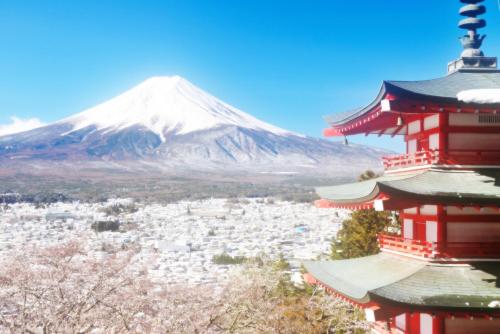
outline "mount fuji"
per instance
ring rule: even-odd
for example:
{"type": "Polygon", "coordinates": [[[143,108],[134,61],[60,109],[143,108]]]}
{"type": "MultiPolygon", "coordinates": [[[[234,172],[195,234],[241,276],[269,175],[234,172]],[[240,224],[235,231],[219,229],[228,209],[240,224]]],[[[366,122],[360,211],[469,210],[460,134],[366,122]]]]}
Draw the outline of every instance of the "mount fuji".
{"type": "Polygon", "coordinates": [[[380,165],[379,158],[387,151],[360,145],[345,146],[341,144],[305,136],[271,125],[225,103],[178,76],[168,77],[153,77],[120,95],[94,107],[51,124],[28,131],[0,137],[0,166],[27,162],[69,164],[79,165],[111,163],[115,166],[144,166],[165,169],[182,167],[186,169],[247,170],[269,171],[274,173],[322,171],[329,173],[346,174],[357,173],[368,168],[378,169],[380,165]]]}

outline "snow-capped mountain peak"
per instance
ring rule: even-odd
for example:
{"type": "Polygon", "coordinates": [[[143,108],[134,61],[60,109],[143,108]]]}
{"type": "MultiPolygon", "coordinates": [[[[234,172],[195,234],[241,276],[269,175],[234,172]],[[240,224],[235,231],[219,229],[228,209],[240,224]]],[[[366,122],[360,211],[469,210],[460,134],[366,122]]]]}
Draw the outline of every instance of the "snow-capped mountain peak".
{"type": "Polygon", "coordinates": [[[269,124],[225,103],[178,76],[168,77],[153,77],[113,99],[60,121],[23,132],[0,136],[0,167],[4,164],[14,165],[28,163],[68,163],[72,167],[113,169],[115,165],[126,170],[136,169],[141,172],[152,170],[166,171],[195,170],[223,171],[224,175],[229,171],[260,171],[276,173],[280,172],[333,174],[337,176],[341,174],[356,175],[367,169],[377,170],[380,165],[380,156],[388,152],[356,145],[346,146],[338,143],[299,135],[269,124]]]}
{"type": "Polygon", "coordinates": [[[263,130],[279,135],[298,135],[288,131],[263,122],[250,115],[227,104],[202,90],[180,76],[161,76],[148,79],[117,97],[61,121],[59,123],[70,123],[74,127],[69,133],[91,126],[106,132],[113,132],[137,125],[143,126],[155,133],[164,141],[166,133],[184,134],[218,127],[222,125],[231,125],[256,130],[263,130]]]}

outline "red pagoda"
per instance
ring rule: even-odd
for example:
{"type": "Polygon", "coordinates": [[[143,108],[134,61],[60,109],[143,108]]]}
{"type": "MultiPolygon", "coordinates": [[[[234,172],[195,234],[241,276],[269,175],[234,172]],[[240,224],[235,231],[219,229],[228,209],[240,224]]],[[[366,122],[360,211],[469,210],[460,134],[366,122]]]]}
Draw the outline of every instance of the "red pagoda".
{"type": "Polygon", "coordinates": [[[464,49],[460,59],[449,63],[447,77],[423,81],[385,81],[375,100],[364,108],[327,117],[329,127],[325,132],[326,136],[345,136],[357,134],[402,135],[406,143],[407,154],[384,158],[385,173],[381,177],[353,184],[318,188],[317,193],[323,198],[316,205],[327,208],[368,209],[398,211],[401,225],[400,234],[379,236],[380,253],[372,256],[341,261],[315,261],[304,263],[307,270],[306,280],[364,309],[374,333],[420,333],[424,334],[500,333],[500,74],[495,57],[486,57],[480,49],[484,38],[476,30],[486,26],[486,22],[478,17],[486,12],[481,0],[459,0],[466,5],[460,9],[460,14],[465,17],[458,25],[468,31],[461,39],[464,49]]]}

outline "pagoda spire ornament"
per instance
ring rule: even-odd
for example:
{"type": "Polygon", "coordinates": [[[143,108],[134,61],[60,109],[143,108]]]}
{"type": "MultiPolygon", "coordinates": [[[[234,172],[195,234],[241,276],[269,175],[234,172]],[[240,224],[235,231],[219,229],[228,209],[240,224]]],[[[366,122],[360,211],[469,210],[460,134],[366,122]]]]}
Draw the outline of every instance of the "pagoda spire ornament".
{"type": "Polygon", "coordinates": [[[486,27],[486,20],[476,17],[486,13],[486,7],[479,4],[485,0],[460,0],[461,2],[467,4],[461,8],[459,14],[466,17],[459,22],[458,26],[463,29],[467,29],[467,35],[460,38],[464,50],[461,56],[464,57],[483,57],[484,55],[480,48],[486,35],[479,35],[476,30],[478,29],[486,27]]]}
{"type": "Polygon", "coordinates": [[[481,4],[484,0],[459,0],[463,5],[458,12],[463,17],[458,24],[458,27],[467,30],[466,34],[460,38],[463,49],[460,58],[448,64],[448,73],[451,74],[458,71],[495,71],[497,68],[497,57],[486,57],[481,49],[481,47],[486,35],[478,34],[478,29],[486,27],[486,20],[478,17],[486,13],[486,7],[481,4]]]}

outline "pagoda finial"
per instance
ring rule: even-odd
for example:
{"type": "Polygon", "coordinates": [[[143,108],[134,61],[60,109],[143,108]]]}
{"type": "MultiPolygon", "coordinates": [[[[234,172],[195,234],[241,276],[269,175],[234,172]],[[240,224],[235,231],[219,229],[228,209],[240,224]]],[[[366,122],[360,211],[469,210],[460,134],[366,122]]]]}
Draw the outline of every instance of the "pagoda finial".
{"type": "Polygon", "coordinates": [[[468,31],[468,33],[460,39],[464,49],[461,56],[464,57],[480,57],[484,56],[483,52],[480,49],[483,41],[486,36],[477,34],[477,29],[484,28],[486,25],[486,20],[476,17],[485,13],[486,13],[486,7],[479,4],[485,0],[459,0],[463,3],[467,4],[460,9],[459,14],[466,17],[459,22],[459,27],[468,31]]]}
{"type": "Polygon", "coordinates": [[[476,30],[486,27],[486,20],[477,17],[486,13],[486,7],[480,4],[485,0],[460,0],[461,3],[466,4],[459,11],[460,15],[465,17],[459,22],[458,26],[463,29],[467,30],[467,34],[459,38],[464,49],[461,54],[460,59],[453,61],[448,64],[448,73],[451,73],[462,70],[477,70],[481,71],[488,70],[496,70],[497,66],[497,57],[485,57],[481,49],[482,44],[486,36],[478,34],[476,30]]]}

